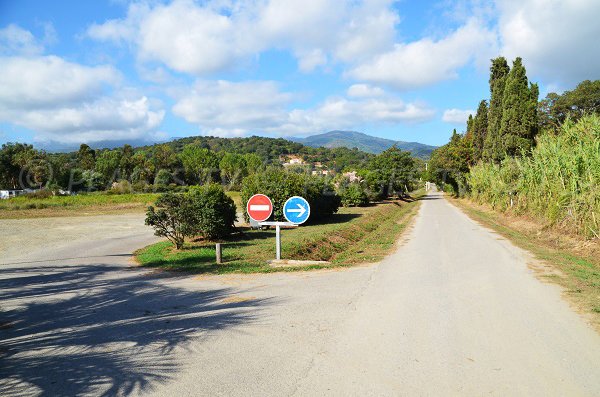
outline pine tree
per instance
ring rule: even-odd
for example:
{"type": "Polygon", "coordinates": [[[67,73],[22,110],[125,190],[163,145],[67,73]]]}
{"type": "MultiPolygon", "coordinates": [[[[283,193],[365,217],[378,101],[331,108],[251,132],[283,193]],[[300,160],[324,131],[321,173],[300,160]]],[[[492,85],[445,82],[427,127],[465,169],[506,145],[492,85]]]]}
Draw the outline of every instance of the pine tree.
{"type": "Polygon", "coordinates": [[[538,87],[533,83],[530,88],[525,68],[522,64],[522,59],[518,57],[513,63],[512,69],[507,77],[502,104],[503,109],[500,130],[500,134],[503,152],[510,156],[514,156],[519,154],[523,151],[528,152],[532,149],[535,143],[534,139],[537,132],[537,107],[538,87]]]}
{"type": "Polygon", "coordinates": [[[501,122],[503,114],[503,102],[506,79],[510,71],[507,61],[503,56],[492,60],[492,65],[490,69],[490,93],[491,95],[488,116],[488,124],[483,153],[483,158],[487,160],[498,161],[502,159],[504,155],[503,151],[503,147],[500,134],[501,122]]]}
{"type": "Polygon", "coordinates": [[[472,127],[473,133],[472,143],[473,149],[473,158],[474,162],[481,160],[483,156],[484,145],[487,133],[488,125],[488,105],[486,100],[482,100],[479,104],[475,118],[473,119],[473,123],[472,127]]]}

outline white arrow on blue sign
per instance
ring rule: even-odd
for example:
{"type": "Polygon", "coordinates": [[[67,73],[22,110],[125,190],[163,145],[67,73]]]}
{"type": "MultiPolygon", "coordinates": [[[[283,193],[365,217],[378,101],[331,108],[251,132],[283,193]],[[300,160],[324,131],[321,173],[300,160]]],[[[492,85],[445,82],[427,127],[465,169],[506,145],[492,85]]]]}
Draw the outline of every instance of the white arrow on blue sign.
{"type": "Polygon", "coordinates": [[[298,196],[293,196],[286,201],[283,208],[284,217],[290,222],[297,224],[301,224],[305,222],[309,218],[310,214],[310,206],[306,199],[298,196]]]}

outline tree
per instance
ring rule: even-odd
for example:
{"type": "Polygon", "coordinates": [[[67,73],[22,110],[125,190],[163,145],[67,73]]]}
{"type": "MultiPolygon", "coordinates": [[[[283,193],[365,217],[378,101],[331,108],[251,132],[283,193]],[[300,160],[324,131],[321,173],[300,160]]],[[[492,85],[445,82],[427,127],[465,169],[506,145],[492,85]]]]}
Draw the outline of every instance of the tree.
{"type": "Polygon", "coordinates": [[[242,155],[231,153],[225,153],[220,161],[219,165],[224,182],[228,184],[230,189],[238,189],[244,176],[247,176],[247,164],[244,156],[242,155]]]}
{"type": "Polygon", "coordinates": [[[14,143],[10,143],[3,144],[0,150],[0,186],[13,189],[17,189],[20,183],[19,180],[22,167],[27,164],[27,160],[24,157],[23,153],[29,153],[26,155],[31,155],[34,151],[33,146],[28,144],[14,143]],[[25,160],[26,163],[20,164],[20,160],[25,160]]]}
{"type": "Polygon", "coordinates": [[[578,84],[576,88],[570,91],[566,91],[561,95],[554,93],[549,93],[544,100],[540,101],[538,108],[539,116],[539,125],[541,129],[552,129],[558,132],[558,128],[568,117],[575,121],[579,120],[583,115],[588,114],[600,113],[600,80],[592,81],[586,80],[578,84]]]}
{"type": "Polygon", "coordinates": [[[486,100],[482,100],[479,104],[476,115],[473,121],[473,127],[472,125],[473,135],[472,145],[473,149],[473,162],[475,163],[482,159],[483,155],[485,139],[486,139],[488,124],[488,106],[486,100]]]}
{"type": "Polygon", "coordinates": [[[182,152],[179,156],[181,160],[186,173],[192,180],[201,184],[210,182],[217,179],[219,162],[218,158],[211,150],[201,147],[196,144],[185,145],[182,152]]]}
{"type": "Polygon", "coordinates": [[[96,160],[95,170],[102,175],[105,187],[106,185],[108,188],[111,183],[118,179],[118,173],[120,168],[121,162],[121,155],[120,151],[116,150],[107,150],[100,152],[96,160]]]}
{"type": "Polygon", "coordinates": [[[77,154],[77,159],[79,166],[82,170],[93,170],[95,166],[95,152],[86,144],[81,144],[79,150],[77,154]]]}
{"type": "Polygon", "coordinates": [[[483,159],[499,162],[503,157],[502,144],[500,133],[502,116],[503,116],[503,106],[504,90],[507,77],[510,71],[507,61],[503,56],[492,60],[492,64],[490,70],[490,77],[489,81],[490,87],[490,103],[488,115],[488,124],[483,153],[483,159]]]}
{"type": "Polygon", "coordinates": [[[264,162],[262,158],[258,155],[254,153],[248,153],[244,155],[244,159],[246,163],[246,169],[249,175],[257,172],[261,170],[264,166],[264,162]]]}
{"type": "Polygon", "coordinates": [[[133,172],[134,166],[133,155],[134,157],[134,151],[131,145],[125,144],[123,148],[121,154],[120,165],[120,176],[125,179],[131,181],[131,176],[133,172]]]}
{"type": "Polygon", "coordinates": [[[403,151],[395,146],[393,146],[371,159],[367,168],[367,172],[362,174],[369,188],[373,192],[379,192],[379,196],[382,198],[388,197],[393,194],[405,192],[406,188],[412,185],[417,173],[414,160],[408,151],[403,151]]]}
{"type": "Polygon", "coordinates": [[[502,104],[503,110],[501,122],[500,134],[503,152],[512,157],[523,152],[529,153],[534,146],[538,128],[537,113],[538,88],[536,84],[529,84],[525,68],[522,64],[522,60],[519,56],[513,63],[513,66],[506,79],[502,104]]]}

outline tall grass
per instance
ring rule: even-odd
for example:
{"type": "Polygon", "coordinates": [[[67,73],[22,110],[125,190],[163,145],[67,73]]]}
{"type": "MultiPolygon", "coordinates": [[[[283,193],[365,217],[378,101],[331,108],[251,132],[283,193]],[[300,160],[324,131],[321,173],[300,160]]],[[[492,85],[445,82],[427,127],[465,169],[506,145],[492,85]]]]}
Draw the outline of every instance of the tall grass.
{"type": "Polygon", "coordinates": [[[566,121],[558,135],[547,133],[538,137],[537,145],[531,156],[505,160],[499,165],[482,163],[472,168],[468,178],[472,198],[481,203],[487,203],[498,209],[530,214],[544,219],[557,226],[587,237],[600,237],[600,116],[591,115],[583,118],[577,123],[566,121]]]}

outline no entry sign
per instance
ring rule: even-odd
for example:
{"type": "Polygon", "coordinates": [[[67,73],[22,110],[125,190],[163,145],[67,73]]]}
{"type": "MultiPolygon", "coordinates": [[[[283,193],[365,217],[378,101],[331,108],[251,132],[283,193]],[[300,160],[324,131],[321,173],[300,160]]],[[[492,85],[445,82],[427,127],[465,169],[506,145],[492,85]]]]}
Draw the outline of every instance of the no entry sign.
{"type": "Polygon", "coordinates": [[[247,212],[250,218],[257,222],[262,222],[267,220],[271,215],[273,210],[273,206],[270,198],[265,195],[261,194],[255,194],[248,200],[247,205],[247,212]]]}

